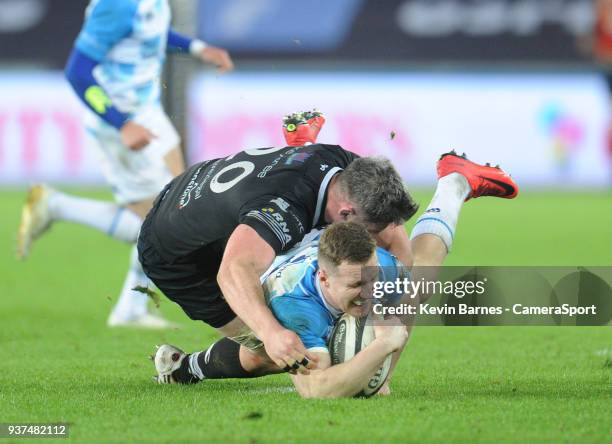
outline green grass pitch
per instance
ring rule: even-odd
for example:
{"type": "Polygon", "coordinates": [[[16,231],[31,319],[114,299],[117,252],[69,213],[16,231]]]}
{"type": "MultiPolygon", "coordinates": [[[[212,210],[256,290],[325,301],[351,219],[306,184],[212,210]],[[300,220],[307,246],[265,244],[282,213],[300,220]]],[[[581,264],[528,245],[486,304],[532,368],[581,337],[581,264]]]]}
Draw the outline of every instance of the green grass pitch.
{"type": "MultiPolygon", "coordinates": [[[[417,327],[392,383],[392,397],[366,400],[301,400],[285,375],[251,380],[209,381],[193,387],[159,386],[152,382],[153,368],[147,358],[156,343],[169,342],[190,350],[205,348],[215,337],[211,329],[190,320],[174,305],[162,298],[162,312],[182,325],[183,329],[161,332],[105,328],[105,320],[120,288],[127,264],[129,248],[86,228],[66,224],[58,225],[35,245],[31,259],[22,263],[14,261],[13,246],[23,191],[0,191],[0,422],[71,422],[71,441],[89,443],[99,442],[300,443],[355,442],[610,442],[612,435],[612,328],[484,327],[467,328],[417,327]]],[[[612,265],[612,193],[526,192],[514,201],[484,199],[466,203],[461,215],[455,246],[447,263],[457,265],[612,265]]],[[[432,193],[422,192],[415,195],[424,206],[432,193]]],[[[106,193],[88,192],[84,195],[108,198],[106,193]]]]}

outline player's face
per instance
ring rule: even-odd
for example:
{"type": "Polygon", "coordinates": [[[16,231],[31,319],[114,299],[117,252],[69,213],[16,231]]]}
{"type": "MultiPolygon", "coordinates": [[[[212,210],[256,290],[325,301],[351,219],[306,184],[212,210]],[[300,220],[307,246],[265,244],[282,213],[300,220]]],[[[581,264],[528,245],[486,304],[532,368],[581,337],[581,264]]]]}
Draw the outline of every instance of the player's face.
{"type": "Polygon", "coordinates": [[[358,317],[366,315],[371,309],[371,288],[378,275],[377,263],[377,259],[374,253],[371,258],[364,264],[360,264],[342,263],[327,275],[326,283],[330,297],[334,305],[341,310],[353,316],[358,317]]]}

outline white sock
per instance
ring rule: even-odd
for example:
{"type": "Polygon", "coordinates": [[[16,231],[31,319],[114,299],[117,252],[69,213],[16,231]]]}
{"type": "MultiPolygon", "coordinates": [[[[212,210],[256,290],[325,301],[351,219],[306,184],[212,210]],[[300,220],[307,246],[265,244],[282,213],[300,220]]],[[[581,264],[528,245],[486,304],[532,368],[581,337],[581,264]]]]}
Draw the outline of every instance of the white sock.
{"type": "Polygon", "coordinates": [[[452,173],[439,179],[435,194],[427,209],[418,219],[411,233],[411,239],[424,234],[432,234],[440,237],[450,252],[460,211],[465,200],[468,196],[471,190],[467,179],[459,173],[452,173]]]}
{"type": "Polygon", "coordinates": [[[143,271],[138,258],[137,247],[133,246],[130,260],[130,266],[118,301],[111,313],[111,317],[120,320],[130,320],[144,315],[147,311],[148,295],[131,289],[137,286],[142,286],[146,287],[150,286],[150,281],[143,271]]]}
{"type": "Polygon", "coordinates": [[[129,243],[135,243],[142,221],[135,213],[124,207],[119,206],[114,203],[71,196],[60,192],[53,192],[49,199],[49,209],[52,219],[78,223],[89,226],[103,232],[116,239],[129,243]]]}

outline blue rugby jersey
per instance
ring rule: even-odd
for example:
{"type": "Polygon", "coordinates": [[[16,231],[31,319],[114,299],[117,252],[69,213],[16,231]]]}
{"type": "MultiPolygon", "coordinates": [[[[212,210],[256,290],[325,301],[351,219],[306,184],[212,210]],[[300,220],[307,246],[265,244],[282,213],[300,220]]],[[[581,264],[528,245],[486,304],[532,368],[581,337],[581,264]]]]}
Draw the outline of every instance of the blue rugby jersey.
{"type": "Polygon", "coordinates": [[[75,44],[76,48],[89,57],[99,62],[94,71],[94,77],[108,94],[113,103],[121,112],[132,113],[145,106],[159,102],[160,94],[160,80],[162,68],[165,57],[171,14],[167,0],[92,0],[87,9],[85,22],[75,44]]]}
{"type": "MultiPolygon", "coordinates": [[[[279,257],[262,277],[262,283],[267,303],[277,320],[286,328],[295,332],[300,338],[307,349],[323,351],[327,351],[328,338],[336,321],[342,313],[333,307],[329,306],[323,297],[316,274],[318,268],[317,253],[320,231],[306,237],[304,241],[286,254],[279,257]]],[[[394,280],[398,278],[403,278],[403,266],[397,258],[382,248],[377,248],[378,263],[381,268],[379,279],[384,280],[394,280]]]]}

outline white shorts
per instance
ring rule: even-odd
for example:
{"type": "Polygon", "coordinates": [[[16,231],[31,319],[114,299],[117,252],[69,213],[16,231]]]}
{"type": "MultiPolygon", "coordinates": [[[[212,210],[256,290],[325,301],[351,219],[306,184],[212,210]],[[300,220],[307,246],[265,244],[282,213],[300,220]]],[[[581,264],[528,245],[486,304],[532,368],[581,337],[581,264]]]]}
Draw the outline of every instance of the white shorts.
{"type": "Polygon", "coordinates": [[[180,138],[176,130],[163,110],[160,106],[153,106],[140,111],[135,115],[133,120],[147,128],[157,136],[151,143],[141,150],[133,151],[123,145],[121,141],[119,131],[105,122],[93,113],[88,113],[86,119],[87,144],[98,152],[102,170],[111,187],[117,203],[122,204],[132,203],[155,197],[173,177],[165,164],[164,157],[170,150],[179,146],[180,138]]]}

